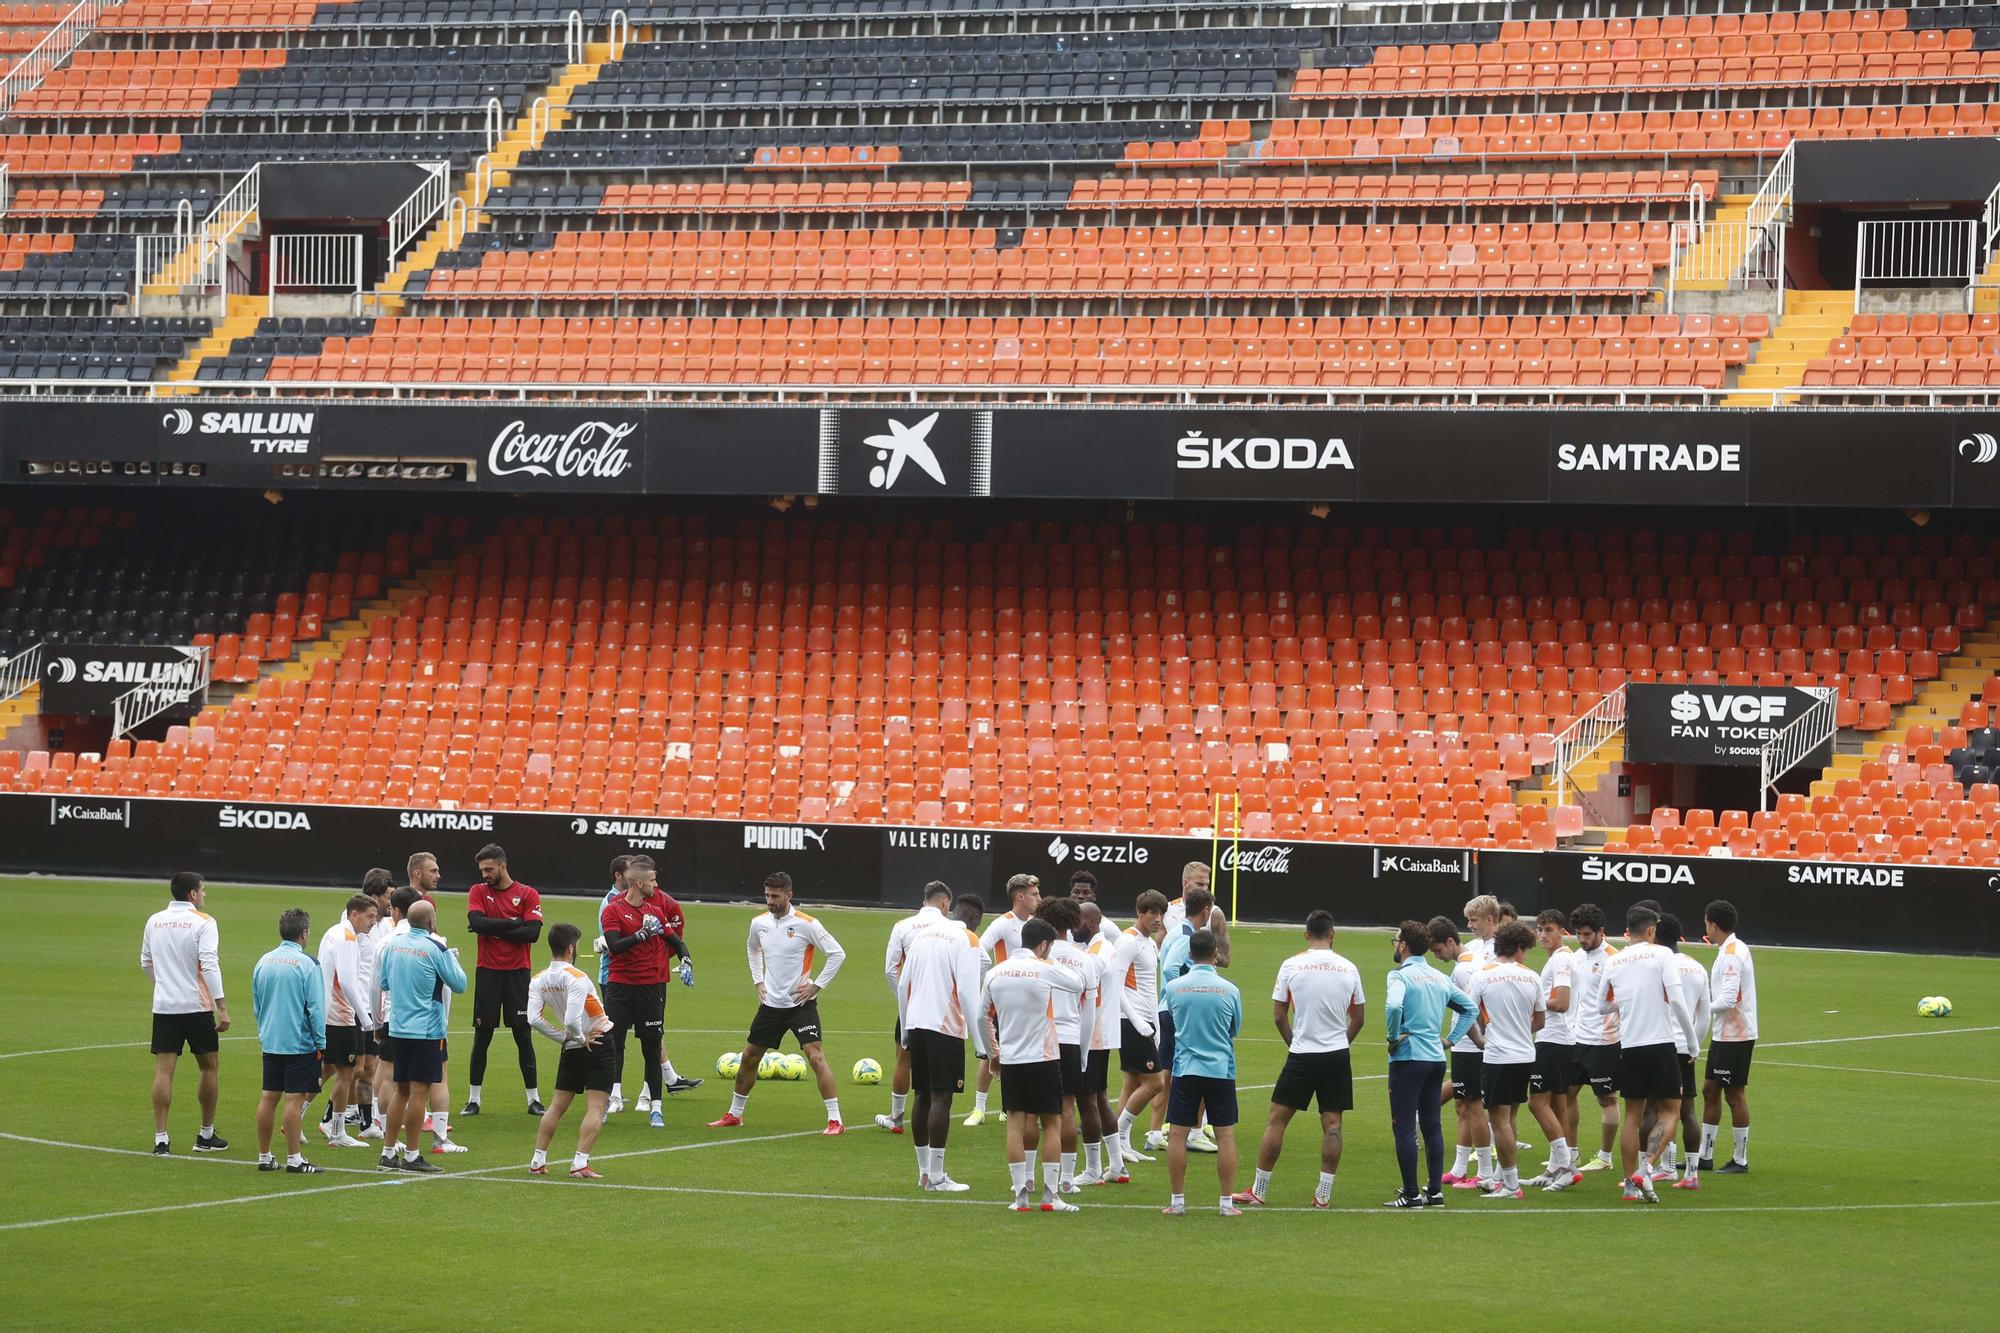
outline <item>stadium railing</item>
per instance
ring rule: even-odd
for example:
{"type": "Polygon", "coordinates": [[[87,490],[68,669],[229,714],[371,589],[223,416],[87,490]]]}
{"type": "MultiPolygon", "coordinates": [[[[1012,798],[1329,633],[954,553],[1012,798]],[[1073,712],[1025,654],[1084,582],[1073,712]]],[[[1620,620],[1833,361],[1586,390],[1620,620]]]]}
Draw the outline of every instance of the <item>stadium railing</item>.
{"type": "Polygon", "coordinates": [[[1863,313],[1881,288],[1962,288],[1964,312],[1971,313],[1974,307],[1974,287],[1984,265],[1981,244],[1982,218],[1863,220],[1858,225],[1855,274],[1855,313],[1863,313]]]}
{"type": "Polygon", "coordinates": [[[1807,687],[1809,692],[1817,696],[1816,701],[1759,750],[1759,810],[1768,809],[1770,798],[1778,782],[1821,747],[1827,745],[1839,731],[1837,691],[1823,687],[1807,687]]]}
{"type": "Polygon", "coordinates": [[[16,61],[0,81],[0,115],[8,112],[20,98],[37,87],[48,74],[60,67],[94,30],[102,16],[122,4],[125,0],[81,0],[32,50],[16,61]]]}

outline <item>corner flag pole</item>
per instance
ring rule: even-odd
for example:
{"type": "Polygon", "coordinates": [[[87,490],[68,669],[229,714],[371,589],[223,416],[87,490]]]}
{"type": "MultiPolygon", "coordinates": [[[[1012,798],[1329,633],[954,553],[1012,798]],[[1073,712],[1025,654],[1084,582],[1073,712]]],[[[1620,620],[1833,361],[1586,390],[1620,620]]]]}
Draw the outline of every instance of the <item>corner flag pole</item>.
{"type": "Polygon", "coordinates": [[[1232,868],[1232,900],[1230,918],[1233,925],[1238,918],[1238,911],[1240,880],[1240,848],[1242,828],[1239,795],[1232,793],[1233,841],[1232,868]]]}

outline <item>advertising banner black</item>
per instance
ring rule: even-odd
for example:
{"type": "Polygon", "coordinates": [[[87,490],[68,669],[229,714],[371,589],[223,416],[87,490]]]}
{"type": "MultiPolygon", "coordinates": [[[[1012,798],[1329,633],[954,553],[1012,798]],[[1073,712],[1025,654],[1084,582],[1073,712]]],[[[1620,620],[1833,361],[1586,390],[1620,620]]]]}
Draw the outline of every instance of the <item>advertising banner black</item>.
{"type": "MultiPolygon", "coordinates": [[[[1626,689],[1627,755],[1635,763],[1758,766],[1760,751],[1820,699],[1804,689],[1776,687],[1629,684],[1626,689]]],[[[1808,767],[1824,767],[1831,759],[1832,738],[1803,761],[1808,767]]]]}
{"type": "Polygon", "coordinates": [[[1749,494],[1744,458],[1745,414],[1635,412],[1562,414],[1551,419],[1549,430],[1549,498],[1560,503],[1646,504],[1745,504],[1749,494]]]}
{"type": "MultiPolygon", "coordinates": [[[[1358,419],[1352,415],[1320,412],[1181,412],[1159,425],[1170,434],[1174,464],[1174,496],[1185,499],[1296,499],[1353,500],[1361,493],[1356,464],[1349,441],[1358,437],[1358,419]]],[[[1147,448],[1165,448],[1167,438],[1147,448]]]]}
{"type": "Polygon", "coordinates": [[[819,440],[819,490],[824,494],[883,495],[919,497],[991,495],[991,468],[994,443],[992,412],[910,406],[881,409],[823,409],[819,440]]]}
{"type": "Polygon", "coordinates": [[[646,492],[656,494],[724,495],[759,494],[808,494],[817,490],[820,413],[813,409],[763,408],[716,408],[651,409],[645,417],[646,492]]]}
{"type": "Polygon", "coordinates": [[[202,658],[197,650],[175,646],[74,644],[57,642],[45,646],[39,702],[40,712],[67,715],[112,715],[116,700],[139,685],[160,685],[186,689],[188,706],[197,708],[206,703],[206,684],[198,685],[202,658]]]}
{"type": "Polygon", "coordinates": [[[992,463],[992,493],[997,496],[1036,498],[1167,497],[1175,493],[1176,472],[1172,424],[1165,413],[1097,413],[1060,408],[995,410],[992,423],[996,442],[992,463]]]}
{"type": "Polygon", "coordinates": [[[482,405],[477,407],[371,405],[328,411],[321,452],[332,460],[373,458],[463,460],[471,463],[482,486],[528,493],[645,492],[646,412],[636,405],[607,403],[559,407],[482,405]]]}

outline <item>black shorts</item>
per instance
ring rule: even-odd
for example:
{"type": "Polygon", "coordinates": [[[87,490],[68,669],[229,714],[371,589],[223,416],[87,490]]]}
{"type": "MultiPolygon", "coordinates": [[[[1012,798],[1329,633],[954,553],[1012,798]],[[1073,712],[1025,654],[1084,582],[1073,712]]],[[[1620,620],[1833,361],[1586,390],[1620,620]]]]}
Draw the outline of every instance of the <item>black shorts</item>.
{"type": "Polygon", "coordinates": [[[1690,1055],[1681,1055],[1677,1053],[1676,1057],[1680,1067],[1681,1096],[1684,1101],[1691,1101],[1697,1096],[1698,1086],[1694,1057],[1690,1055]]]}
{"type": "Polygon", "coordinates": [[[1081,1095],[1083,1088],[1083,1065],[1080,1045],[1063,1044],[1059,1046],[1058,1064],[1063,1096],[1067,1098],[1081,1095]]]}
{"type": "Polygon", "coordinates": [[[666,983],[625,983],[612,981],[605,984],[603,1000],[606,1016],[619,1031],[640,1028],[658,1031],[663,1028],[666,983]]]}
{"type": "Polygon", "coordinates": [[[1157,1074],[1162,1068],[1155,1038],[1139,1030],[1128,1020],[1121,1020],[1120,1066],[1123,1072],[1133,1074],[1157,1074]]]}
{"type": "Polygon", "coordinates": [[[1454,1099],[1475,1102],[1482,1101],[1484,1097],[1483,1052],[1469,1052],[1451,1051],[1450,1056],[1450,1080],[1452,1084],[1454,1099]]]}
{"type": "Polygon", "coordinates": [[[1705,1080],[1729,1088],[1740,1089],[1748,1086],[1754,1041],[1712,1042],[1706,1059],[1705,1080]]]}
{"type": "Polygon", "coordinates": [[[219,1049],[219,1038],[213,1013],[207,1010],[189,1013],[171,1014],[154,1013],[150,1051],[155,1054],[166,1053],[178,1056],[183,1050],[196,1055],[216,1053],[219,1049]]]}
{"type": "Polygon", "coordinates": [[[1063,1096],[1062,1076],[1059,1059],[1025,1064],[1002,1064],[1000,1071],[1002,1105],[1004,1112],[1050,1116],[1060,1114],[1063,1096]]]}
{"type": "Polygon", "coordinates": [[[477,967],[474,973],[474,1027],[527,1026],[527,1007],[531,973],[527,968],[504,970],[477,967]]]}
{"type": "Polygon", "coordinates": [[[435,1084],[443,1081],[445,1050],[444,1041],[413,1037],[396,1039],[393,1064],[393,1078],[396,1083],[435,1084]]]}
{"type": "Polygon", "coordinates": [[[795,1036],[801,1048],[822,1041],[821,1023],[815,1000],[794,1007],[780,1008],[760,1004],[749,1028],[748,1044],[765,1050],[776,1048],[788,1032],[795,1036]]]}
{"type": "Polygon", "coordinates": [[[381,1060],[390,1064],[393,1070],[396,1046],[396,1040],[384,1028],[376,1038],[377,1054],[381,1060]]]}
{"type": "Polygon", "coordinates": [[[361,1054],[361,1034],[358,1028],[351,1026],[328,1026],[326,1030],[326,1043],[323,1055],[325,1063],[343,1068],[351,1068],[356,1064],[361,1054]]]}
{"type": "Polygon", "coordinates": [[[1483,1064],[1483,1098],[1487,1106],[1517,1106],[1526,1100],[1535,1065],[1530,1061],[1514,1064],[1483,1064]]]}
{"type": "Polygon", "coordinates": [[[963,1091],[965,1084],[965,1039],[930,1030],[914,1029],[907,1034],[912,1090],[950,1094],[963,1091]]]}
{"type": "Polygon", "coordinates": [[[376,1057],[381,1054],[381,1041],[385,1035],[382,1029],[366,1030],[360,1034],[360,1056],[364,1058],[376,1057]]]}
{"type": "Polygon", "coordinates": [[[1108,1092],[1108,1078],[1112,1052],[1106,1048],[1089,1051],[1083,1066],[1083,1096],[1101,1096],[1108,1092]]]}
{"type": "Polygon", "coordinates": [[[318,1053],[285,1054],[267,1054],[263,1055],[263,1091],[288,1094],[316,1095],[321,1087],[321,1061],[318,1053]]]}
{"type": "Polygon", "coordinates": [[[1600,1099],[1615,1096],[1620,1054],[1620,1045],[1589,1045],[1579,1044],[1573,1047],[1574,1065],[1572,1076],[1572,1086],[1578,1088],[1588,1085],[1600,1099]]]}
{"type": "Polygon", "coordinates": [[[1271,1103],[1289,1107],[1295,1111],[1308,1110],[1316,1099],[1320,1113],[1345,1112],[1353,1108],[1351,1052],[1347,1047],[1336,1051],[1289,1053],[1273,1089],[1271,1103]]]}
{"type": "Polygon", "coordinates": [[[1530,1079],[1530,1092],[1536,1094],[1564,1095],[1577,1085],[1574,1075],[1574,1049],[1571,1045],[1540,1041],[1535,1047],[1536,1057],[1530,1079]]]}
{"type": "Polygon", "coordinates": [[[1234,1080],[1195,1075],[1183,1075],[1173,1079],[1166,1118],[1169,1125],[1192,1128],[1200,1123],[1200,1113],[1205,1110],[1209,1124],[1219,1129],[1234,1126],[1238,1120],[1237,1090],[1234,1080]]]}
{"type": "Polygon", "coordinates": [[[555,1091],[576,1094],[591,1092],[610,1092],[618,1075],[616,1046],[607,1032],[594,1049],[580,1047],[565,1047],[560,1056],[555,1077],[555,1091]]]}
{"type": "Polygon", "coordinates": [[[1616,1083],[1618,1094],[1629,1099],[1662,1100],[1679,1099],[1681,1083],[1677,1052],[1671,1043],[1658,1043],[1644,1046],[1622,1048],[1619,1055],[1616,1083]]]}
{"type": "Polygon", "coordinates": [[[1156,1019],[1157,1049],[1161,1069],[1167,1071],[1170,1077],[1173,1065],[1174,1043],[1174,1026],[1170,1011],[1162,1009],[1157,1012],[1156,1019]]]}

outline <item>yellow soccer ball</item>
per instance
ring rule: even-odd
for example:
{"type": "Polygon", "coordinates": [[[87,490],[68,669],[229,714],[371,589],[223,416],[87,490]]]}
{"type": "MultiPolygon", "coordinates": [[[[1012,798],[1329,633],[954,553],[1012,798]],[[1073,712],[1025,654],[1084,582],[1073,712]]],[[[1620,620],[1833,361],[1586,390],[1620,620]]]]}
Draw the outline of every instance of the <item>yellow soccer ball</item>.
{"type": "Polygon", "coordinates": [[[715,1065],[716,1073],[721,1077],[733,1080],[740,1072],[741,1064],[741,1052],[726,1052],[717,1058],[715,1065]]]}
{"type": "Polygon", "coordinates": [[[883,1074],[882,1066],[872,1058],[863,1058],[855,1063],[852,1072],[853,1082],[860,1085],[875,1085],[881,1082],[883,1074]]]}

